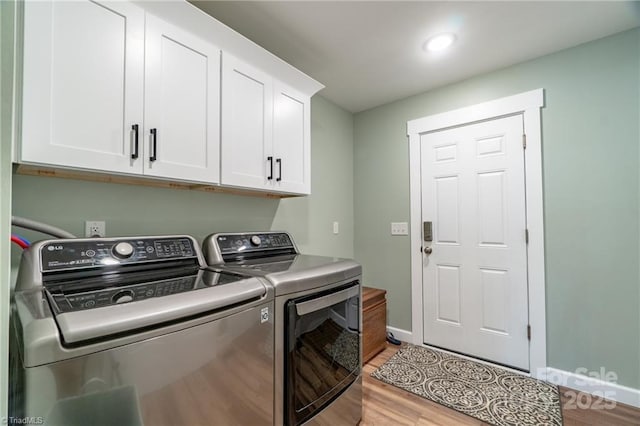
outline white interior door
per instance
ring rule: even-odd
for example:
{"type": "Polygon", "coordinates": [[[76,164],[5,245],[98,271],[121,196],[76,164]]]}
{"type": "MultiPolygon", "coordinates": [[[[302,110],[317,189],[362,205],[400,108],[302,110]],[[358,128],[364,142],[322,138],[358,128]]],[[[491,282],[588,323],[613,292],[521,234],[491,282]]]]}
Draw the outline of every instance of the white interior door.
{"type": "Polygon", "coordinates": [[[219,183],[219,152],[220,148],[219,123],[220,83],[220,51],[216,46],[154,16],[147,14],[146,21],[145,104],[145,166],[144,173],[148,175],[213,183],[219,183]]]}
{"type": "Polygon", "coordinates": [[[522,143],[523,119],[518,115],[421,135],[422,222],[432,222],[432,242],[423,242],[424,247],[431,247],[431,254],[423,253],[423,338],[425,343],[525,370],[529,369],[527,269],[524,150],[522,143]]]}

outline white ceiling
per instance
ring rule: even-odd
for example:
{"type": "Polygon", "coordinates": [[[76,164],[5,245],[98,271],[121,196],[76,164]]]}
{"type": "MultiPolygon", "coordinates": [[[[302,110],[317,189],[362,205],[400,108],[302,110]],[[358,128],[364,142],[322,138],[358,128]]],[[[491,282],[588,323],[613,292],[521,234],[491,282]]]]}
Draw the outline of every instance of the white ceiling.
{"type": "Polygon", "coordinates": [[[564,2],[520,1],[507,2],[347,1],[195,1],[198,7],[325,85],[321,94],[351,112],[357,112],[461,80],[626,30],[640,25],[640,2],[618,1],[589,2],[577,1],[564,2]],[[458,40],[448,51],[429,55],[420,48],[427,37],[444,32],[454,32],[458,40]]]}

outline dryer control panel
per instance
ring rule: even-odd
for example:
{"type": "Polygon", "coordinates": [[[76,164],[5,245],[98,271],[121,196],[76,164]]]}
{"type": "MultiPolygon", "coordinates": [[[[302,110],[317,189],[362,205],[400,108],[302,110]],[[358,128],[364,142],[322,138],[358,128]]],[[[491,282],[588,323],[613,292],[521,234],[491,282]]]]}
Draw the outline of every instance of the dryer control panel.
{"type": "Polygon", "coordinates": [[[288,234],[284,233],[257,233],[255,234],[223,234],[216,237],[217,244],[222,254],[235,253],[250,251],[254,251],[289,248],[293,248],[292,242],[288,234]]]}
{"type": "Polygon", "coordinates": [[[213,234],[206,237],[203,243],[203,251],[207,264],[211,265],[252,258],[289,254],[294,255],[299,253],[290,235],[285,232],[257,232],[255,233],[225,233],[213,234]]]}

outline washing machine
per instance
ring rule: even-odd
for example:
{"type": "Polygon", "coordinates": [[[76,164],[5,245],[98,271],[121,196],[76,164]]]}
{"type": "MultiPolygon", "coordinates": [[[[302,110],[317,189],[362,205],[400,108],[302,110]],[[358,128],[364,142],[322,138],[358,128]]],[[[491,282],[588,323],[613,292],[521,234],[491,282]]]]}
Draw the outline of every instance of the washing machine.
{"type": "Polygon", "coordinates": [[[11,307],[10,378],[10,416],[24,423],[56,425],[180,425],[211,424],[274,425],[274,292],[272,287],[255,276],[205,266],[199,244],[190,236],[143,236],[139,237],[48,240],[35,243],[23,253],[11,307]]]}

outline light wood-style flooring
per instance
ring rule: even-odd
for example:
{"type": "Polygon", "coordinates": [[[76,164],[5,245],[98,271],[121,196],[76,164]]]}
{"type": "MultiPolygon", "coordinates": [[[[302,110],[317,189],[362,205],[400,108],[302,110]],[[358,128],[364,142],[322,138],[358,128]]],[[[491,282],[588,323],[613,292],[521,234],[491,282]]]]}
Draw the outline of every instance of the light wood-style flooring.
{"type": "MultiPolygon", "coordinates": [[[[386,349],[366,364],[363,369],[363,416],[360,426],[409,425],[453,426],[466,425],[487,425],[486,423],[420,397],[416,395],[372,378],[370,374],[387,360],[400,348],[387,343],[386,349]]],[[[578,408],[569,404],[573,398],[566,392],[576,392],[569,389],[561,388],[562,412],[564,426],[600,425],[607,426],[640,426],[640,409],[617,403],[614,409],[578,408]]]]}

